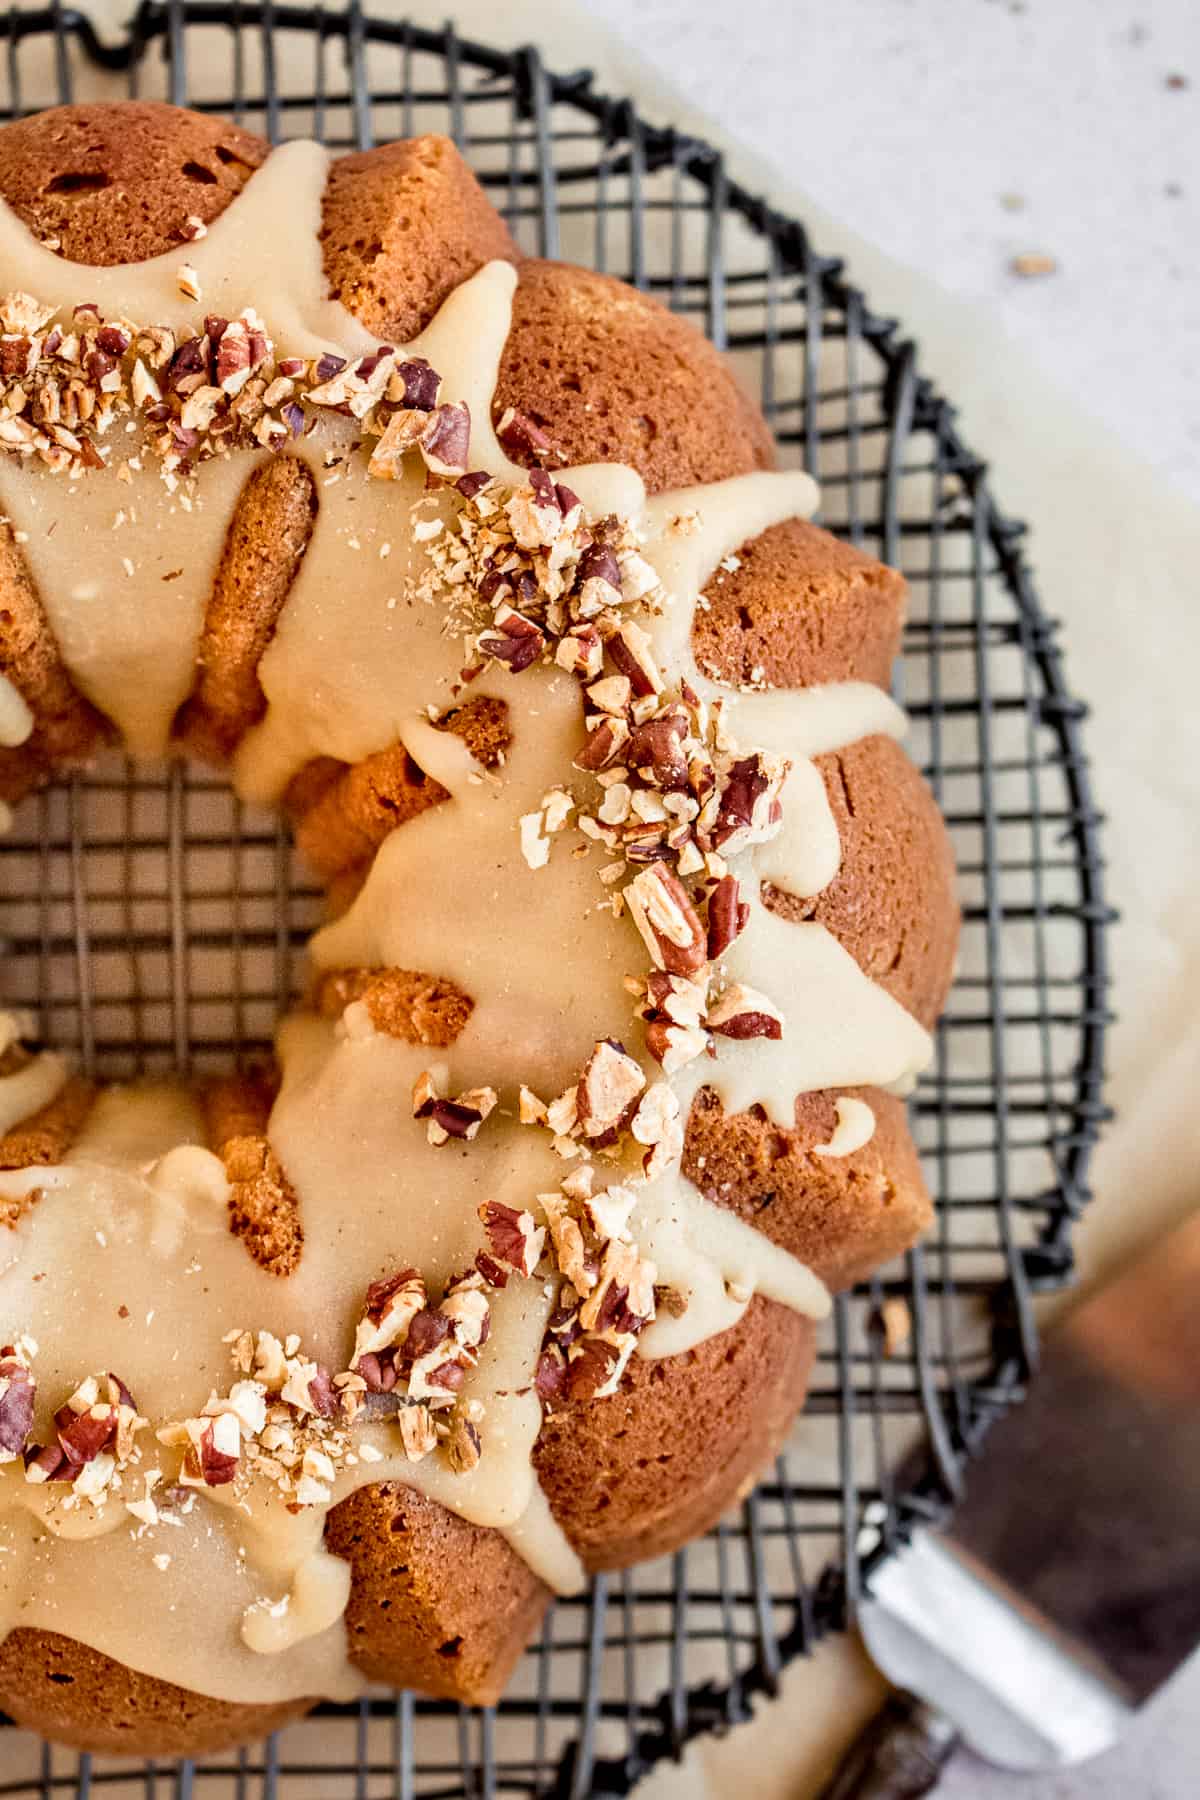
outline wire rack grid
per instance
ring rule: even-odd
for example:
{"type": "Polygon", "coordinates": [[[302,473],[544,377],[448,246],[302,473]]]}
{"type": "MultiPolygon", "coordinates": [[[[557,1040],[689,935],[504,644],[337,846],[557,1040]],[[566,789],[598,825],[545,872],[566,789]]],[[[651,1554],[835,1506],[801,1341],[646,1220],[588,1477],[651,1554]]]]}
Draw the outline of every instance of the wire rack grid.
{"type": "MultiPolygon", "coordinates": [[[[953,830],[965,913],[960,973],[912,1114],[939,1216],[929,1242],[837,1304],[802,1424],[771,1476],[712,1537],[666,1561],[596,1581],[587,1597],[560,1602],[502,1705],[481,1713],[390,1693],[321,1714],[254,1749],[195,1764],[131,1766],[39,1746],[15,1731],[0,1740],[0,1796],[203,1795],[219,1800],[365,1800],[378,1796],[617,1795],[695,1735],[739,1722],[790,1661],[847,1620],[872,1569],[917,1523],[943,1517],[991,1420],[1019,1399],[1037,1358],[1031,1297],[1070,1278],[1072,1223],[1087,1200],[1088,1158],[1101,1121],[1108,911],[1078,704],[1066,686],[1055,624],[1041,610],[1017,525],[993,500],[984,463],[960,439],[952,407],[921,374],[914,347],[810,241],[806,230],[739,186],[711,146],[644,122],[630,104],[598,95],[586,71],[552,75],[532,47],[512,53],[349,8],[147,0],[119,42],[104,41],[82,11],[14,8],[0,24],[5,118],[84,94],[159,96],[231,116],[275,139],[311,134],[340,149],[436,129],[454,137],[527,250],[572,258],[631,280],[697,320],[760,396],[785,458],[819,477],[827,526],[905,570],[913,597],[897,685],[912,720],[912,742],[953,830]],[[892,1354],[882,1324],[889,1299],[906,1302],[912,1330],[892,1354]]],[[[35,798],[0,842],[0,932],[5,942],[6,1002],[32,1006],[46,1038],[105,1076],[220,1066],[269,1041],[273,1019],[294,994],[319,901],[277,820],[244,809],[217,778],[180,765],[148,770],[112,760],[35,798]]]]}

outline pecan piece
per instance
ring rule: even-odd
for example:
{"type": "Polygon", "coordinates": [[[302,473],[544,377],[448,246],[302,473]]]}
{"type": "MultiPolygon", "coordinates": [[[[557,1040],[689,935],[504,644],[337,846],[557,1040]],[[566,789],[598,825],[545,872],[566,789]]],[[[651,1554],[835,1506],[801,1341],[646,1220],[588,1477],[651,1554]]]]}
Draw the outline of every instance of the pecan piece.
{"type": "Polygon", "coordinates": [[[544,1227],[537,1227],[532,1214],[525,1210],[518,1210],[500,1202],[486,1201],[479,1208],[479,1216],[484,1225],[491,1251],[496,1259],[525,1276],[532,1276],[543,1251],[546,1233],[544,1227]]]}
{"type": "Polygon", "coordinates": [[[629,679],[623,675],[610,675],[591,683],[586,690],[589,705],[598,712],[618,716],[624,715],[630,704],[632,691],[629,679]]]}
{"type": "Polygon", "coordinates": [[[595,680],[602,673],[604,649],[599,633],[594,625],[578,624],[559,640],[555,650],[555,662],[561,668],[585,681],[595,680]]]}
{"type": "Polygon", "coordinates": [[[716,885],[710,894],[707,907],[708,930],[707,948],[709,961],[715,961],[727,951],[744,929],[749,920],[750,906],[741,901],[739,883],[733,875],[727,874],[716,885]]]}
{"type": "Polygon", "coordinates": [[[683,741],[687,734],[688,722],[682,711],[674,710],[634,728],[624,759],[658,788],[667,791],[677,791],[686,787],[688,778],[688,761],[683,749],[683,741]]]}
{"type": "Polygon", "coordinates": [[[428,425],[428,415],[423,411],[405,408],[391,413],[381,437],[374,445],[367,469],[371,476],[383,479],[400,479],[402,472],[404,454],[418,446],[428,425]]]}
{"type": "Polygon", "coordinates": [[[427,1304],[426,1284],[415,1269],[406,1268],[371,1284],[366,1293],[363,1314],[356,1329],[353,1363],[356,1368],[364,1355],[389,1350],[406,1342],[413,1321],[427,1304]]]}
{"type": "Polygon", "coordinates": [[[479,1464],[482,1448],[480,1434],[474,1423],[460,1413],[454,1419],[444,1446],[445,1457],[452,1471],[459,1474],[468,1473],[479,1464]]]}
{"type": "Polygon", "coordinates": [[[763,842],[774,834],[782,820],[782,807],[779,796],[791,765],[787,759],[762,752],[755,752],[734,762],[727,773],[712,834],[713,845],[731,854],[752,844],[763,842]]]}
{"type": "Polygon", "coordinates": [[[211,1419],[201,1421],[202,1427],[195,1445],[199,1476],[204,1485],[211,1487],[227,1485],[235,1479],[238,1469],[241,1451],[241,1428],[236,1415],[231,1412],[224,1412],[211,1419]]]}
{"type": "Polygon", "coordinates": [[[23,1453],[32,1428],[36,1391],[36,1382],[25,1358],[16,1346],[9,1345],[0,1350],[0,1463],[13,1461],[23,1453]]]}
{"type": "Polygon", "coordinates": [[[540,1354],[535,1373],[535,1388],[544,1405],[551,1406],[566,1399],[569,1393],[569,1371],[565,1353],[558,1344],[551,1341],[544,1346],[540,1354]]]}
{"type": "Polygon", "coordinates": [[[773,1003],[757,990],[735,983],[725,989],[708,1013],[706,1023],[711,1031],[733,1039],[764,1038],[778,1040],[783,1036],[783,1017],[773,1003]]]}
{"type": "Polygon", "coordinates": [[[568,1390],[571,1401],[586,1401],[600,1396],[606,1389],[610,1389],[620,1358],[620,1353],[614,1345],[601,1338],[586,1338],[573,1348],[568,1363],[568,1390]]]}
{"type": "Polygon", "coordinates": [[[415,1463],[422,1460],[436,1448],[437,1440],[436,1431],[429,1408],[418,1403],[402,1408],[398,1420],[400,1433],[407,1460],[415,1463]]]}
{"type": "Polygon", "coordinates": [[[477,646],[480,654],[504,662],[514,674],[524,671],[540,658],[545,645],[544,635],[537,624],[503,602],[495,611],[494,626],[480,634],[477,646]]]}
{"type": "Polygon", "coordinates": [[[420,440],[421,455],[431,472],[454,481],[469,472],[470,414],[466,403],[446,403],[437,406],[428,416],[428,422],[420,440]]]}
{"type": "Polygon", "coordinates": [[[401,385],[403,404],[406,408],[427,412],[432,411],[437,403],[441,385],[441,377],[424,358],[410,358],[399,365],[395,373],[401,385]]]}
{"type": "Polygon", "coordinates": [[[509,406],[504,410],[496,427],[496,437],[510,454],[532,460],[543,456],[553,448],[550,438],[529,416],[509,406]]]}
{"type": "Polygon", "coordinates": [[[631,735],[629,726],[623,719],[606,715],[588,734],[587,741],[574,760],[574,766],[588,772],[597,772],[610,766],[619,760],[631,735]]]}
{"type": "Polygon", "coordinates": [[[484,1122],[494,1109],[498,1099],[497,1091],[489,1087],[464,1091],[453,1100],[440,1096],[434,1074],[426,1069],[414,1084],[412,1100],[413,1117],[427,1120],[428,1142],[437,1148],[453,1139],[473,1141],[484,1122]]]}
{"type": "Polygon", "coordinates": [[[583,1070],[577,1089],[577,1114],[586,1136],[593,1138],[603,1137],[618,1127],[626,1113],[645,1087],[645,1076],[638,1062],[610,1039],[597,1042],[583,1070]]]}
{"type": "Polygon", "coordinates": [[[647,633],[632,620],[625,620],[607,640],[606,647],[610,658],[618,670],[629,679],[634,697],[643,698],[657,695],[662,692],[664,684],[655,660],[651,641],[647,633]]]}
{"type": "Polygon", "coordinates": [[[623,891],[626,903],[656,966],[674,975],[690,975],[703,967],[707,959],[707,935],[685,888],[677,876],[662,863],[654,863],[641,871],[623,891]]]}

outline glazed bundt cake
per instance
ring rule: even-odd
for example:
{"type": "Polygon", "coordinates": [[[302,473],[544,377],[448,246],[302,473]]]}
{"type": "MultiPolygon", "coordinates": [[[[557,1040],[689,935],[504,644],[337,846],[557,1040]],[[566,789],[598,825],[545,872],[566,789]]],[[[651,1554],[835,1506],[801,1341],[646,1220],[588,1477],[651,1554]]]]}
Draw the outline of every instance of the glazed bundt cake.
{"type": "Polygon", "coordinates": [[[903,719],[885,692],[905,604],[902,578],[808,522],[818,496],[806,475],[775,472],[769,431],[709,343],[650,299],[601,274],[523,256],[449,142],[429,137],[331,161],[309,142],[276,148],[229,124],[160,105],[64,108],[0,127],[0,797],[7,806],[115,742],[141,758],[189,754],[229,766],[240,794],[281,807],[330,896],[306,1003],[279,1023],[275,1060],[199,1084],[95,1085],[9,1012],[0,1031],[0,1706],[38,1731],[80,1746],[189,1754],[255,1734],[371,1678],[471,1702],[495,1699],[554,1591],[681,1543],[712,1525],[776,1452],[800,1404],[828,1297],[915,1242],[931,1211],[903,1110],[949,981],[958,925],[948,841],[932,797],[897,743],[903,719]]]}

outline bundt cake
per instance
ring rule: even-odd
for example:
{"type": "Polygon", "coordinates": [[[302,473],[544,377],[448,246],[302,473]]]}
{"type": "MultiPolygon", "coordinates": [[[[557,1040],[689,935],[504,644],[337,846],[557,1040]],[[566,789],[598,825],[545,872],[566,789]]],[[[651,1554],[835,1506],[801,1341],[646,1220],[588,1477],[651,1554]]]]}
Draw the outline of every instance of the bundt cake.
{"type": "Polygon", "coordinates": [[[114,742],[141,758],[188,754],[228,765],[240,794],[281,807],[330,897],[306,1003],[279,1023],[275,1060],[197,1084],[96,1085],[8,1012],[0,1034],[0,1706],[41,1733],[84,1747],[190,1754],[254,1735],[372,1678],[472,1703],[495,1699],[554,1591],[680,1544],[713,1524],[776,1452],[800,1404],[828,1297],[915,1242],[931,1212],[903,1108],[948,986],[958,927],[950,853],[934,800],[897,743],[903,718],[885,692],[905,603],[902,577],[808,522],[818,495],[806,475],[774,472],[770,433],[710,344],[653,300],[609,277],[522,255],[452,145],[433,136],[331,161],[315,143],[268,144],[219,119],[133,102],[61,108],[0,127],[0,798],[8,805],[114,742]]]}

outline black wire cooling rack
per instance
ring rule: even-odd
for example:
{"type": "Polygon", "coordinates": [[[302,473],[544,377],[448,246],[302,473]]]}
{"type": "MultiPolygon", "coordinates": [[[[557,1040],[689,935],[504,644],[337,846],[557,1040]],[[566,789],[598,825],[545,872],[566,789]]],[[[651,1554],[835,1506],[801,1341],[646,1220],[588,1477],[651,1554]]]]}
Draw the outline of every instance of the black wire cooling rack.
{"type": "MultiPolygon", "coordinates": [[[[153,0],[114,43],[70,7],[11,11],[0,23],[6,118],[83,94],[160,96],[231,116],[274,138],[313,134],[340,148],[436,129],[454,136],[526,248],[611,270],[696,318],[760,396],[785,456],[820,478],[826,525],[905,570],[913,597],[898,685],[913,722],[912,743],[953,829],[966,919],[959,977],[912,1111],[939,1217],[927,1244],[837,1304],[803,1423],[773,1474],[711,1538],[665,1561],[596,1581],[587,1597],[560,1602],[501,1707],[479,1713],[391,1693],[322,1714],[251,1750],[199,1764],[137,1766],[48,1749],[14,1730],[0,1738],[0,1795],[210,1796],[216,1800],[372,1800],[377,1796],[616,1795],[695,1735],[740,1721],[788,1662],[846,1623],[871,1568],[917,1524],[945,1513],[990,1422],[1019,1398],[1037,1355],[1031,1296],[1069,1278],[1071,1224],[1086,1201],[1089,1156],[1101,1118],[1108,915],[1078,704],[1065,684],[1055,625],[1041,610],[1017,525],[993,501],[983,461],[959,438],[952,406],[921,374],[913,345],[790,220],[735,183],[717,152],[595,92],[588,73],[550,74],[532,47],[511,53],[360,10],[153,0]],[[905,1301],[912,1330],[898,1347],[881,1324],[905,1301]]],[[[261,1041],[291,994],[317,902],[277,822],[238,806],[221,783],[192,769],[134,770],[116,759],[29,802],[0,846],[0,927],[7,941],[8,1002],[33,1006],[47,1038],[106,1075],[220,1063],[261,1041]]]]}

